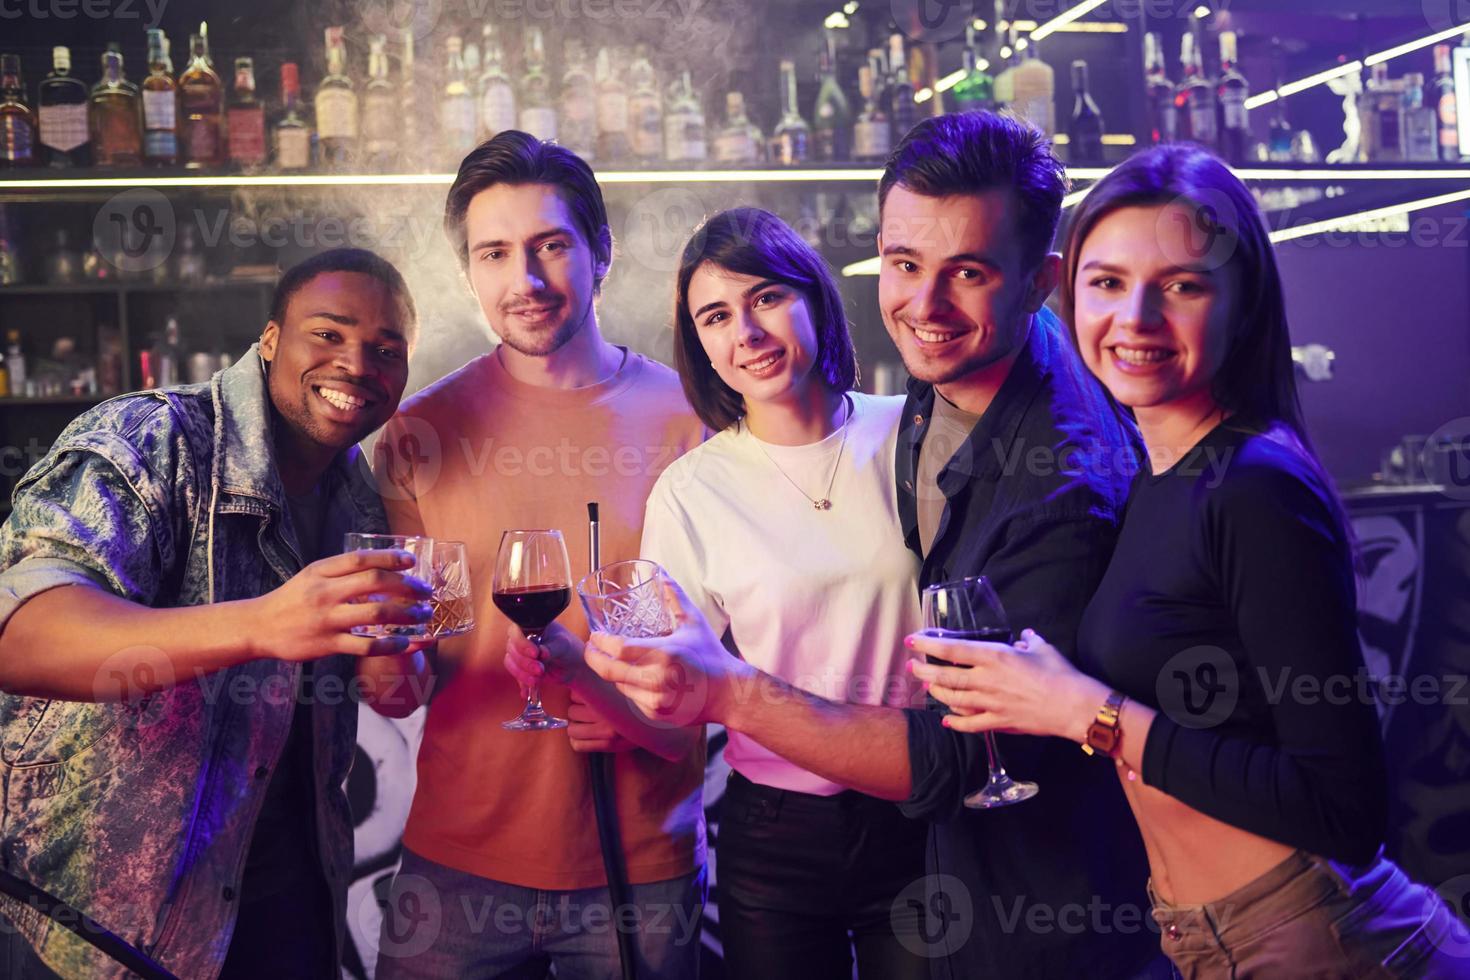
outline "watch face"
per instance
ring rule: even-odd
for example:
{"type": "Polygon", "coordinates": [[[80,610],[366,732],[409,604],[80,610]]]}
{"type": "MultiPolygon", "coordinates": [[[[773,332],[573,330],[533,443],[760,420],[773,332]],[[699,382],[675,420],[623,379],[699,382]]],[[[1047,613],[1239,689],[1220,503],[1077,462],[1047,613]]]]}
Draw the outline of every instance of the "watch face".
{"type": "Polygon", "coordinates": [[[1114,728],[1095,722],[1088,734],[1088,744],[1098,751],[1107,754],[1111,753],[1117,742],[1117,732],[1114,728]]]}

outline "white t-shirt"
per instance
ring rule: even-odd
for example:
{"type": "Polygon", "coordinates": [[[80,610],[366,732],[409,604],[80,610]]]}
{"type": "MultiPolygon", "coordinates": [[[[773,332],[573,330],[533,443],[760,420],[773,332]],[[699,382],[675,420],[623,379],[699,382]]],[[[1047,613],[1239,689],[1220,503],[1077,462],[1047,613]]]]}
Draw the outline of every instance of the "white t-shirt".
{"type": "MultiPolygon", "coordinates": [[[[699,607],[719,634],[728,626],[744,660],[802,689],[843,702],[907,706],[917,703],[918,687],[903,666],[911,655],[902,645],[903,636],[920,628],[917,557],[905,546],[896,504],[895,447],[904,398],[854,394],[844,442],[841,428],[820,442],[803,446],[780,446],[760,442],[739,422],[676,460],[659,478],[648,501],[642,540],[642,556],[660,562],[699,607]],[[831,509],[818,511],[802,491],[815,499],[830,498],[831,509]]],[[[812,794],[831,795],[847,788],[799,768],[740,733],[730,732],[725,758],[733,768],[755,783],[812,794]]]]}

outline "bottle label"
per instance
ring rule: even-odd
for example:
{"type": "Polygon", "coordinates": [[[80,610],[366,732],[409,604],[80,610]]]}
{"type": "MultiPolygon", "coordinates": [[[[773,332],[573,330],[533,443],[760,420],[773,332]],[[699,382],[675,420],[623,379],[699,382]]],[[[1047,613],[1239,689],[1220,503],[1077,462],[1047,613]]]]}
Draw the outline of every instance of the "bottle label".
{"type": "MultiPolygon", "coordinates": [[[[1454,92],[1450,91],[1442,95],[1438,103],[1439,139],[1442,148],[1453,148],[1454,152],[1453,157],[1458,159],[1459,153],[1458,119],[1457,102],[1454,92]]],[[[1449,154],[1445,154],[1447,159],[1451,158],[1449,154]]],[[[43,120],[43,135],[45,130],[43,120]]]]}
{"type": "Polygon", "coordinates": [[[707,151],[703,121],[697,113],[689,112],[672,112],[664,118],[666,159],[671,162],[702,161],[706,159],[707,151]]]}
{"type": "Polygon", "coordinates": [[[617,92],[599,93],[597,100],[597,110],[598,128],[600,133],[623,133],[628,129],[629,117],[629,103],[625,93],[617,92]]]}
{"type": "Polygon", "coordinates": [[[283,169],[306,169],[310,162],[310,139],[308,130],[304,127],[283,128],[276,131],[276,145],[277,165],[283,169]]]}
{"type": "Polygon", "coordinates": [[[630,116],[631,124],[630,137],[634,154],[643,158],[657,158],[662,151],[662,115],[658,100],[654,98],[635,98],[630,105],[630,116]]]}
{"type": "Polygon", "coordinates": [[[177,126],[177,96],[175,91],[171,89],[167,91],[144,91],[142,94],[145,128],[151,130],[159,129],[172,130],[177,126]]]}
{"type": "Polygon", "coordinates": [[[266,152],[263,109],[259,106],[249,108],[231,109],[228,113],[228,152],[231,160],[240,164],[253,165],[263,163],[266,158],[266,152]]]}
{"type": "Polygon", "coordinates": [[[1232,92],[1221,96],[1220,101],[1224,126],[1227,130],[1243,130],[1248,127],[1244,92],[1232,92]]]}
{"type": "Polygon", "coordinates": [[[322,89],[318,91],[315,102],[318,130],[320,139],[355,139],[358,134],[357,101],[354,94],[349,90],[322,89]]]}
{"type": "Polygon", "coordinates": [[[387,152],[392,149],[397,133],[396,125],[397,121],[395,99],[389,94],[369,95],[364,99],[362,117],[362,133],[367,154],[377,154],[387,152]]]}
{"type": "Polygon", "coordinates": [[[521,111],[520,124],[521,129],[542,140],[555,140],[557,136],[557,116],[554,109],[547,107],[526,107],[521,111]]]}
{"type": "Polygon", "coordinates": [[[891,130],[887,120],[871,121],[858,121],[854,131],[854,155],[860,158],[867,159],[886,157],[891,149],[891,130]]]}
{"type": "Polygon", "coordinates": [[[145,155],[151,160],[172,160],[178,157],[178,139],[176,133],[171,130],[150,130],[145,133],[145,155]]]}
{"type": "Polygon", "coordinates": [[[206,117],[199,119],[185,119],[183,128],[182,141],[187,160],[205,163],[213,163],[219,159],[221,146],[220,129],[217,118],[206,117]]]}
{"type": "Polygon", "coordinates": [[[497,83],[487,88],[482,95],[480,108],[482,129],[485,134],[491,137],[503,131],[517,128],[517,117],[515,107],[513,90],[507,83],[497,83]]]}
{"type": "Polygon", "coordinates": [[[33,128],[28,116],[14,115],[0,116],[0,159],[8,163],[29,163],[35,158],[35,144],[33,128]]]}
{"type": "Polygon", "coordinates": [[[1217,135],[1217,119],[1213,101],[1203,97],[1191,97],[1189,101],[1189,122],[1191,140],[1210,146],[1215,143],[1217,135]]]}
{"type": "Polygon", "coordinates": [[[563,143],[580,154],[595,152],[597,133],[596,110],[596,100],[590,91],[582,90],[564,98],[559,123],[563,143]]]}
{"type": "Polygon", "coordinates": [[[40,141],[46,146],[61,152],[69,152],[84,145],[89,140],[86,104],[42,106],[39,111],[40,141]]]}
{"type": "Polygon", "coordinates": [[[474,101],[468,94],[446,98],[441,104],[441,122],[444,132],[445,145],[450,150],[457,153],[465,153],[474,148],[477,122],[474,101]]]}
{"type": "Polygon", "coordinates": [[[757,148],[748,131],[740,130],[721,133],[716,139],[716,159],[721,162],[751,162],[757,160],[759,156],[757,148]]]}

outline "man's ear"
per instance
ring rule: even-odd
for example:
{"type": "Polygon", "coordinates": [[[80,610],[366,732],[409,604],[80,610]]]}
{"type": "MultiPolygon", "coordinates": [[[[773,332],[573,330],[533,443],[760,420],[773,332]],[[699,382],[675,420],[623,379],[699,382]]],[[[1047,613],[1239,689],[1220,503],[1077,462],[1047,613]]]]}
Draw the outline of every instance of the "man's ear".
{"type": "Polygon", "coordinates": [[[1057,286],[1059,282],[1062,258],[1058,252],[1047,253],[1038,267],[1032,279],[1025,307],[1028,313],[1037,313],[1057,286]]]}
{"type": "Polygon", "coordinates": [[[268,363],[274,358],[280,334],[280,325],[272,319],[266,326],[262,333],[259,341],[260,355],[264,361],[268,363]]]}

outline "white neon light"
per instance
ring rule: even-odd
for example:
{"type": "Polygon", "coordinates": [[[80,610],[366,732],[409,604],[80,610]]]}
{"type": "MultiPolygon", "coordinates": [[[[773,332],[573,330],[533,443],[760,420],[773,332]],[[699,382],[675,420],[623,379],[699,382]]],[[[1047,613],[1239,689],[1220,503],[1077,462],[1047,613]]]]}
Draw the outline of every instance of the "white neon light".
{"type": "Polygon", "coordinates": [[[842,277],[871,276],[879,275],[881,264],[881,257],[876,256],[844,266],[841,270],[842,277]]]}
{"type": "Polygon", "coordinates": [[[1104,4],[1108,0],[1084,0],[1048,22],[1044,23],[1031,33],[1031,40],[1039,41],[1067,25],[1079,19],[1104,4]]]}
{"type": "Polygon", "coordinates": [[[1246,99],[1246,109],[1253,109],[1316,86],[1343,75],[1382,63],[1429,46],[1461,35],[1470,30],[1470,25],[1459,25],[1367,56],[1361,61],[1352,61],[1282,86],[1279,90],[1263,92],[1246,99]]]}
{"type": "Polygon", "coordinates": [[[1448,39],[1459,36],[1465,33],[1467,29],[1466,25],[1460,25],[1436,33],[1369,56],[1364,59],[1364,64],[1368,67],[1423,48],[1448,39]]]}
{"type": "Polygon", "coordinates": [[[1368,210],[1272,232],[1269,237],[1273,243],[1288,241],[1332,230],[1360,222],[1406,214],[1436,206],[1470,199],[1470,189],[1455,192],[1396,205],[1368,210]]]}
{"type": "Polygon", "coordinates": [[[965,78],[966,73],[962,68],[945,76],[937,81],[934,87],[935,91],[942,93],[948,90],[965,78]]]}
{"type": "Polygon", "coordinates": [[[914,99],[915,103],[923,103],[934,97],[934,90],[926,87],[915,92],[914,99]]]}

